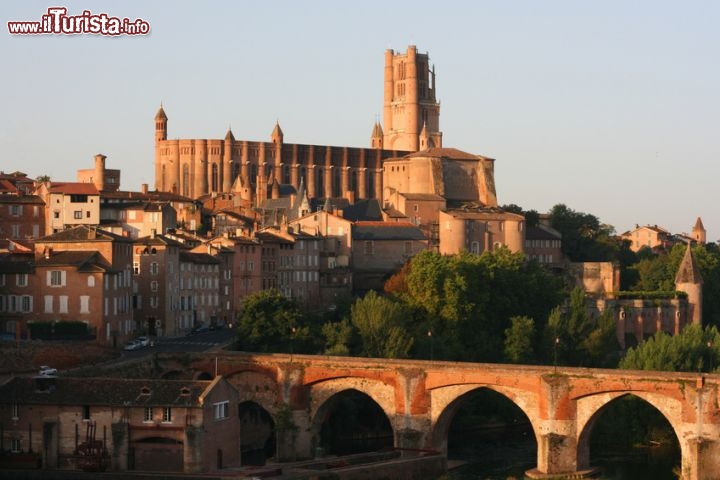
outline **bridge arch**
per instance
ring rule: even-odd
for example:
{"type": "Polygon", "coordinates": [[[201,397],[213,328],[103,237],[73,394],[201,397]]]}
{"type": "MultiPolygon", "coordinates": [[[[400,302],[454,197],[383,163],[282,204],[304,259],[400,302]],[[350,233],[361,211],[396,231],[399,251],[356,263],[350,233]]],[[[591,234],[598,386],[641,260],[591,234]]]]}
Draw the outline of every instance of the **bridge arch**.
{"type": "MultiPolygon", "coordinates": [[[[320,435],[323,424],[330,414],[335,406],[335,402],[340,398],[340,394],[353,391],[363,394],[376,404],[388,420],[393,436],[397,436],[397,429],[394,421],[396,417],[395,394],[394,386],[386,384],[383,382],[367,378],[351,377],[340,377],[314,383],[307,386],[310,399],[310,426],[313,448],[319,447],[320,435]]],[[[394,439],[394,444],[397,444],[397,439],[394,439]]]]}
{"type": "Polygon", "coordinates": [[[519,408],[529,420],[536,442],[538,435],[538,427],[536,423],[539,417],[537,397],[533,393],[520,389],[499,385],[481,384],[450,385],[433,389],[430,393],[431,399],[431,436],[430,443],[432,448],[447,454],[448,432],[453,419],[465,400],[474,392],[480,389],[487,389],[502,395],[519,408]]]}
{"type": "Polygon", "coordinates": [[[244,370],[238,370],[225,375],[226,380],[238,390],[240,403],[247,402],[253,402],[257,404],[272,415],[277,413],[278,407],[281,403],[279,397],[279,390],[277,382],[273,375],[266,371],[254,369],[246,369],[244,370]]]}
{"type": "Polygon", "coordinates": [[[679,400],[660,393],[628,390],[630,391],[616,391],[587,395],[576,400],[577,461],[577,466],[579,470],[590,467],[590,440],[593,429],[596,423],[610,404],[623,397],[634,396],[643,400],[656,409],[667,420],[671,427],[680,447],[681,459],[683,470],[690,464],[690,450],[681,425],[682,421],[683,402],[679,400]]]}

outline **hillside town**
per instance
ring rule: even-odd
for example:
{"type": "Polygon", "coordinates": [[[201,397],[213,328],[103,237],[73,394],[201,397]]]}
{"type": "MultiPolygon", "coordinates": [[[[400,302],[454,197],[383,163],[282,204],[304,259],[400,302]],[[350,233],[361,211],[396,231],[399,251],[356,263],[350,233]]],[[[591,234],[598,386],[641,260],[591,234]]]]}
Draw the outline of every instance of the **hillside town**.
{"type": "MultiPolygon", "coordinates": [[[[64,339],[120,351],[144,347],[197,332],[228,329],[236,323],[247,300],[260,292],[275,291],[306,311],[323,315],[371,292],[382,292],[387,282],[415,257],[429,251],[445,257],[508,251],[581,289],[583,305],[593,320],[610,314],[619,351],[660,333],[679,334],[686,325],[703,325],[703,280],[691,247],[707,244],[707,233],[701,218],[688,219],[689,232],[671,232],[658,225],[639,226],[616,237],[632,251],[669,252],[676,244],[684,247],[671,294],[648,301],[622,294],[620,265],[611,261],[576,261],[563,252],[563,236],[542,213],[533,219],[498,200],[494,159],[443,143],[435,69],[427,55],[411,45],[404,51],[385,51],[383,122],[374,122],[367,147],[286,143],[279,121],[269,127],[269,140],[237,139],[230,128],[221,139],[171,139],[170,114],[181,116],[183,105],[160,105],[151,124],[154,128],[154,185],[144,184],[138,192],[122,189],[122,161],[98,152],[78,161],[75,178],[54,178],[5,163],[6,172],[0,172],[0,337],[15,344],[64,339]]],[[[299,383],[298,336],[293,324],[288,357],[281,360],[233,358],[223,367],[204,358],[153,359],[153,367],[164,376],[152,380],[115,377],[84,379],[60,375],[51,364],[39,375],[14,376],[0,385],[0,450],[34,453],[29,462],[41,462],[43,468],[62,469],[70,457],[100,455],[91,468],[206,473],[243,465],[241,451],[256,440],[265,457],[281,461],[301,450],[307,457],[323,450],[316,443],[322,428],[305,417],[322,412],[316,401],[332,396],[315,390],[316,397],[298,391],[325,382],[343,382],[337,391],[362,390],[363,385],[345,379],[362,367],[345,358],[343,366],[325,364],[310,373],[318,378],[299,383]],[[254,401],[272,411],[272,427],[254,410],[250,413],[236,406],[254,401]],[[289,426],[302,417],[301,448],[289,426]],[[194,379],[181,377],[192,364],[194,379]],[[290,415],[284,432],[280,427],[284,415],[290,415]],[[95,432],[97,422],[106,430],[95,432]]],[[[414,378],[395,379],[394,372],[379,380],[382,398],[416,397],[427,385],[414,378]],[[407,386],[407,392],[397,394],[394,382],[407,386]]],[[[417,438],[428,438],[407,427],[394,442],[416,452],[428,446],[417,438]]],[[[437,331],[426,328],[427,360],[435,360],[440,346],[433,343],[437,331]]],[[[553,358],[557,375],[559,333],[543,359],[553,358]]],[[[396,368],[400,373],[422,369],[415,364],[396,368]]],[[[431,444],[437,451],[448,450],[446,440],[431,444]]],[[[432,379],[432,366],[422,366],[423,374],[432,379]]],[[[440,473],[447,465],[432,456],[440,473]]]]}

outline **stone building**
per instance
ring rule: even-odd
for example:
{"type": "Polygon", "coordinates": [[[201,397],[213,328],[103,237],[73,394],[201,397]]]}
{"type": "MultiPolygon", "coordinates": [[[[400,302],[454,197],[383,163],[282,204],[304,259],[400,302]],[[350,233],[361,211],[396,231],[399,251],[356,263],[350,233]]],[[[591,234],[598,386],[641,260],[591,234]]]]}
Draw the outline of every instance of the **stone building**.
{"type": "Polygon", "coordinates": [[[106,453],[106,465],[109,470],[120,472],[137,470],[194,473],[211,472],[240,465],[240,428],[237,390],[221,376],[211,381],[97,378],[45,377],[15,377],[0,386],[0,444],[13,455],[33,456],[46,469],[79,469],[78,455],[92,437],[106,453]]]}
{"type": "Polygon", "coordinates": [[[99,192],[115,192],[119,190],[120,184],[121,171],[117,169],[107,169],[105,165],[107,156],[101,154],[96,154],[94,158],[94,168],[90,169],[82,169],[77,171],[77,182],[84,183],[92,183],[99,192]]]}

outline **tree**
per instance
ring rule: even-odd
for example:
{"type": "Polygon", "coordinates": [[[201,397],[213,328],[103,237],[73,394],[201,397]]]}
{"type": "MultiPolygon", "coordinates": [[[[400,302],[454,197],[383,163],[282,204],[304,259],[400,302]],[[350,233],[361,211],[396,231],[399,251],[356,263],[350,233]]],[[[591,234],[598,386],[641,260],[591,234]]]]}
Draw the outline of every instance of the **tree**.
{"type": "Polygon", "coordinates": [[[614,228],[606,224],[602,224],[596,216],[589,214],[575,211],[562,204],[557,204],[550,211],[550,225],[562,234],[562,252],[573,261],[608,261],[616,259],[623,247],[621,241],[614,236],[614,228]]]}
{"type": "Polygon", "coordinates": [[[261,291],[251,295],[245,299],[238,315],[238,325],[237,329],[239,346],[242,350],[261,352],[307,352],[311,344],[310,330],[307,319],[296,302],[283,296],[279,291],[273,289],[261,291]]]}
{"type": "Polygon", "coordinates": [[[678,334],[673,336],[659,331],[652,337],[636,347],[629,349],[620,363],[620,368],[625,369],[692,372],[697,371],[712,372],[717,371],[720,360],[720,334],[715,326],[710,326],[703,328],[699,325],[688,325],[678,334]]]}
{"type": "Polygon", "coordinates": [[[353,334],[353,327],[346,318],[338,322],[331,322],[325,323],[322,327],[322,334],[326,340],[325,354],[329,355],[346,356],[350,354],[350,345],[353,334]]]}
{"type": "Polygon", "coordinates": [[[505,345],[504,349],[505,357],[512,363],[529,363],[534,359],[535,327],[533,319],[523,316],[516,316],[511,318],[511,326],[505,330],[505,345]]]}
{"type": "Polygon", "coordinates": [[[615,323],[612,311],[607,310],[595,319],[588,312],[584,289],[577,287],[571,291],[567,309],[556,308],[551,312],[543,338],[546,358],[564,364],[589,367],[612,366],[614,354],[619,350],[615,334],[615,323]]]}
{"type": "Polygon", "coordinates": [[[403,314],[401,305],[390,299],[377,295],[374,291],[370,291],[364,298],[357,300],[351,308],[351,321],[358,331],[362,344],[362,354],[371,357],[398,358],[407,358],[414,339],[407,335],[402,327],[403,314]]]}

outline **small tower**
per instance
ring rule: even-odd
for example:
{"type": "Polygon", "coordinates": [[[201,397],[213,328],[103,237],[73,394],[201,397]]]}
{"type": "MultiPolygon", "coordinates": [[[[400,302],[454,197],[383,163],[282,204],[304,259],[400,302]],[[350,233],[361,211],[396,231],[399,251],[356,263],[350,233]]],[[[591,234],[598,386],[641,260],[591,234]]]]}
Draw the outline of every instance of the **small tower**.
{"type": "Polygon", "coordinates": [[[428,132],[427,131],[427,127],[425,123],[424,124],[419,136],[419,150],[425,150],[429,148],[430,148],[428,132]]]}
{"type": "Polygon", "coordinates": [[[692,238],[699,244],[706,244],[706,231],[700,217],[698,217],[694,226],[692,230],[692,238]]]}
{"type": "Polygon", "coordinates": [[[280,128],[279,121],[276,121],[276,123],[271,135],[271,140],[273,144],[282,144],[284,139],[284,135],[282,129],[280,128]]]}
{"type": "Polygon", "coordinates": [[[375,122],[372,133],[371,138],[371,148],[376,149],[383,149],[384,140],[383,137],[383,131],[381,126],[379,122],[375,122]]]}
{"type": "Polygon", "coordinates": [[[689,243],[678,269],[675,280],[676,290],[687,293],[688,307],[688,317],[693,324],[702,325],[702,304],[703,298],[702,291],[703,279],[693,257],[690,244],[689,243]]]}
{"type": "Polygon", "coordinates": [[[105,164],[106,156],[99,153],[94,156],[94,167],[93,182],[97,190],[101,192],[105,190],[105,164]]]}
{"type": "Polygon", "coordinates": [[[162,104],[161,104],[159,109],[155,117],[155,129],[156,133],[155,137],[156,143],[162,141],[167,140],[167,124],[168,118],[165,113],[162,104]]]}
{"type": "Polygon", "coordinates": [[[280,190],[279,186],[281,186],[273,174],[270,179],[271,197],[273,199],[279,199],[280,197],[280,190]]]}

